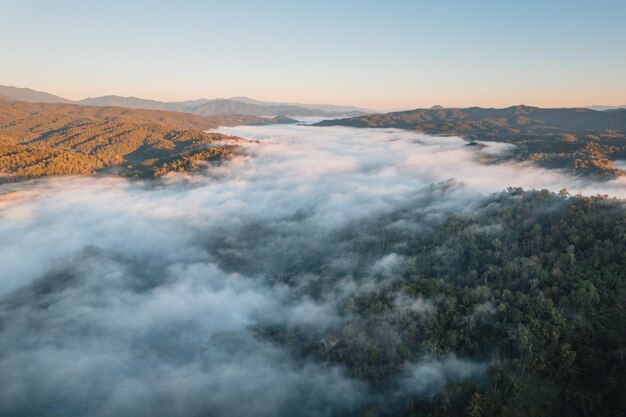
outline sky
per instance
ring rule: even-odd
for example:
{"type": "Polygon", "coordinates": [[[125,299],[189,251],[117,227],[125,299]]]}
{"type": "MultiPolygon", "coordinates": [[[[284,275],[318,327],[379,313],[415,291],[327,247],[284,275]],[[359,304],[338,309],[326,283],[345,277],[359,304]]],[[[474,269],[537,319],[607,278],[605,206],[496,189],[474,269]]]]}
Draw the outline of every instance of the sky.
{"type": "Polygon", "coordinates": [[[435,106],[481,106],[498,107],[521,104],[549,107],[626,104],[626,0],[585,1],[571,0],[533,1],[408,1],[398,0],[376,1],[184,1],[64,1],[0,0],[0,85],[27,87],[74,99],[112,94],[163,100],[230,97],[244,95],[267,101],[348,104],[379,110],[435,106]]]}

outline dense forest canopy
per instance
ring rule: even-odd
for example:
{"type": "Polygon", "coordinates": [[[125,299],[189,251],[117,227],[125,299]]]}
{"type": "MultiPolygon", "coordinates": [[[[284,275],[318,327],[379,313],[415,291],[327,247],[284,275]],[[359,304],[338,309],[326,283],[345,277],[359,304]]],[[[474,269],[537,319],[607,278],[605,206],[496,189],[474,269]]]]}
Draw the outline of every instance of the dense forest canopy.
{"type": "MultiPolygon", "coordinates": [[[[105,348],[135,325],[139,327],[131,345],[119,347],[122,357],[141,355],[142,359],[128,364],[140,377],[157,384],[145,371],[154,367],[205,364],[207,375],[218,384],[229,381],[213,361],[224,361],[224,372],[242,373],[248,384],[270,383],[237,407],[227,396],[191,397],[187,400],[209,413],[228,407],[227,415],[262,409],[257,401],[270,401],[261,415],[297,415],[442,416],[622,416],[626,410],[626,325],[626,213],[623,200],[511,189],[491,196],[467,209],[432,220],[424,219],[430,201],[454,191],[454,183],[435,185],[411,206],[355,222],[301,244],[276,251],[281,240],[294,240],[275,224],[245,223],[199,241],[227,274],[245,274],[240,283],[224,276],[213,281],[211,269],[187,282],[196,267],[192,262],[174,278],[158,271],[166,260],[142,260],[137,253],[90,246],[55,264],[38,280],[4,296],[0,302],[1,334],[6,342],[0,350],[0,363],[5,378],[24,384],[18,371],[29,361],[40,361],[38,343],[54,343],[46,355],[57,356],[77,348],[83,362],[96,353],[84,348],[83,326],[92,327],[87,340],[98,341],[105,348]],[[183,295],[194,317],[179,316],[180,324],[157,323],[144,335],[143,324],[118,324],[117,309],[141,315],[150,299],[167,296],[170,304],[183,295]],[[224,314],[207,303],[206,287],[231,307],[222,331],[207,330],[206,343],[200,330],[214,321],[197,313],[209,307],[210,314],[224,314]],[[65,328],[32,345],[30,331],[20,325],[28,320],[37,328],[65,328]],[[286,388],[275,377],[294,382],[298,400],[292,404],[274,396],[286,388]],[[243,327],[233,326],[243,305],[256,317],[243,327]],[[402,228],[397,225],[431,223],[429,229],[402,228]],[[268,365],[266,377],[248,372],[268,365]],[[80,316],[66,315],[66,309],[84,311],[80,316]],[[95,307],[98,317],[86,312],[95,307]],[[338,366],[346,375],[335,374],[338,366]]],[[[53,392],[39,392],[48,377],[29,383],[37,397],[25,402],[3,392],[2,410],[10,415],[57,415],[43,411],[47,400],[54,400],[64,415],[75,407],[100,407],[93,388],[64,399],[53,392]]],[[[185,314],[174,303],[158,314],[185,314]]],[[[110,359],[114,378],[118,378],[117,359],[110,359]]],[[[307,222],[306,214],[289,222],[307,222]]],[[[77,379],[88,377],[77,367],[77,379]]],[[[179,238],[172,234],[174,246],[179,238]]]]}
{"type": "MultiPolygon", "coordinates": [[[[321,345],[317,336],[308,338],[296,329],[269,329],[268,335],[320,360],[346,365],[351,375],[364,380],[391,396],[398,392],[397,372],[408,362],[455,357],[474,359],[474,363],[459,364],[477,373],[464,381],[450,370],[445,391],[434,396],[418,391],[395,399],[396,409],[379,408],[380,415],[435,416],[464,415],[540,416],[621,415],[626,411],[624,392],[626,381],[626,285],[623,272],[626,267],[626,215],[623,202],[599,197],[571,197],[564,192],[558,195],[546,191],[532,192],[512,189],[485,200],[472,214],[452,215],[424,236],[413,236],[402,229],[390,234],[377,220],[358,228],[373,240],[363,242],[363,235],[348,231],[345,236],[362,256],[381,254],[392,249],[403,258],[374,291],[343,300],[337,308],[352,318],[341,326],[325,331],[321,345]]],[[[337,277],[321,277],[307,285],[313,296],[334,291],[337,277]]],[[[279,279],[290,282],[289,274],[279,279]]]]}

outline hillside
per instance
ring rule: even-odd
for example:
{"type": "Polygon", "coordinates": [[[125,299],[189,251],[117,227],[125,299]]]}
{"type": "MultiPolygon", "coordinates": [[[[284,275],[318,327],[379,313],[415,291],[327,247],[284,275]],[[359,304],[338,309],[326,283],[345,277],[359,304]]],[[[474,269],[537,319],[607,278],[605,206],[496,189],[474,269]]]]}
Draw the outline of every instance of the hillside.
{"type": "Polygon", "coordinates": [[[0,101],[0,183],[57,175],[112,173],[130,176],[157,176],[172,171],[192,171],[200,160],[220,160],[230,158],[236,146],[243,139],[204,131],[222,125],[226,126],[294,122],[290,118],[266,119],[250,116],[216,116],[210,117],[163,111],[126,109],[117,107],[94,107],[69,104],[38,104],[0,101]]]}
{"type": "Polygon", "coordinates": [[[566,168],[582,175],[594,175],[609,178],[626,173],[613,167],[613,161],[626,158],[626,110],[600,111],[579,108],[563,109],[547,109],[525,106],[516,106],[502,109],[480,108],[476,107],[464,109],[452,108],[434,108],[370,115],[344,119],[322,121],[316,126],[347,126],[367,128],[398,128],[418,131],[435,135],[458,135],[473,141],[494,141],[511,143],[517,145],[512,157],[518,160],[529,160],[548,168],[566,168]]]}

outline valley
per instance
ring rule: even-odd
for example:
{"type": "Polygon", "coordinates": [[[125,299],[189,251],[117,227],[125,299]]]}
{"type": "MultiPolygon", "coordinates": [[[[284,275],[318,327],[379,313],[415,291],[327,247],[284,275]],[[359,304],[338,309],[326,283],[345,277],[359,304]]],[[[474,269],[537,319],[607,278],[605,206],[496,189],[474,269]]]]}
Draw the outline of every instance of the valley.
{"type": "Polygon", "coordinates": [[[613,161],[623,159],[626,155],[626,110],[602,111],[579,108],[547,109],[525,106],[514,106],[502,109],[472,108],[459,109],[449,108],[421,109],[343,119],[320,121],[317,126],[335,126],[339,125],[363,128],[398,128],[438,135],[460,136],[472,141],[497,141],[516,145],[509,159],[531,162],[541,167],[565,169],[577,175],[601,178],[613,178],[626,174],[624,170],[614,165],[613,161]]]}

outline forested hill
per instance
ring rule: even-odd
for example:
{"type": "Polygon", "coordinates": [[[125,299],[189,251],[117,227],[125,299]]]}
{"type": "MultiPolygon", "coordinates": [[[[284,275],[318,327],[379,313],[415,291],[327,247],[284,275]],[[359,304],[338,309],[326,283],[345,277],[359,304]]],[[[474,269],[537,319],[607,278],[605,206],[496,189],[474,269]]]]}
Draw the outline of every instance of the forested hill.
{"type": "Polygon", "coordinates": [[[235,144],[242,139],[203,131],[221,126],[247,125],[296,122],[288,118],[267,119],[253,116],[230,115],[214,116],[202,116],[166,111],[131,109],[115,107],[96,107],[67,104],[49,104],[0,101],[0,182],[10,182],[52,175],[111,173],[133,176],[147,176],[160,175],[173,170],[184,171],[193,169],[199,160],[219,160],[232,156],[235,144]]]}
{"type": "MultiPolygon", "coordinates": [[[[528,192],[513,188],[488,198],[471,212],[449,217],[422,237],[409,228],[390,229],[389,224],[407,219],[405,210],[358,226],[358,231],[338,234],[337,239],[345,239],[345,249],[353,245],[361,258],[375,258],[391,250],[407,261],[378,283],[376,289],[348,297],[339,308],[350,318],[321,336],[325,342],[320,345],[320,335],[288,327],[272,326],[259,332],[319,360],[345,366],[351,376],[361,378],[379,389],[392,405],[359,415],[420,417],[471,416],[481,417],[566,416],[623,416],[626,411],[626,288],[626,220],[623,201],[599,197],[569,196],[564,189],[559,195],[544,190],[528,192]],[[429,380],[429,372],[436,374],[436,361],[450,357],[473,360],[450,367],[459,371],[481,362],[489,365],[484,378],[471,381],[450,381],[443,392],[434,396],[398,396],[397,372],[410,362],[427,361],[420,378],[429,380]]],[[[322,275],[306,285],[312,297],[326,293],[342,293],[335,281],[322,275]]],[[[297,270],[275,278],[288,283],[304,272],[297,270]]],[[[419,394],[426,383],[413,379],[411,388],[419,394]]],[[[371,277],[372,271],[360,271],[355,277],[371,277]]]]}
{"type": "Polygon", "coordinates": [[[609,178],[626,173],[614,167],[612,161],[626,159],[626,110],[617,110],[605,112],[579,108],[548,109],[525,106],[514,106],[509,108],[499,109],[473,107],[464,109],[452,108],[431,108],[322,121],[316,126],[347,126],[367,128],[397,128],[413,130],[435,135],[457,135],[472,140],[507,142],[517,145],[517,151],[513,156],[518,159],[535,161],[541,166],[549,168],[566,168],[582,175],[595,175],[609,178]]]}
{"type": "Polygon", "coordinates": [[[440,108],[420,109],[382,114],[376,114],[337,120],[327,120],[317,123],[322,126],[337,125],[344,125],[356,127],[390,127],[410,129],[418,129],[427,133],[438,134],[459,133],[471,138],[493,137],[504,138],[512,134],[543,135],[568,133],[575,134],[588,134],[613,130],[626,131],[626,111],[613,111],[605,112],[581,108],[540,108],[521,105],[500,109],[474,107],[462,109],[456,108],[440,108]]]}

